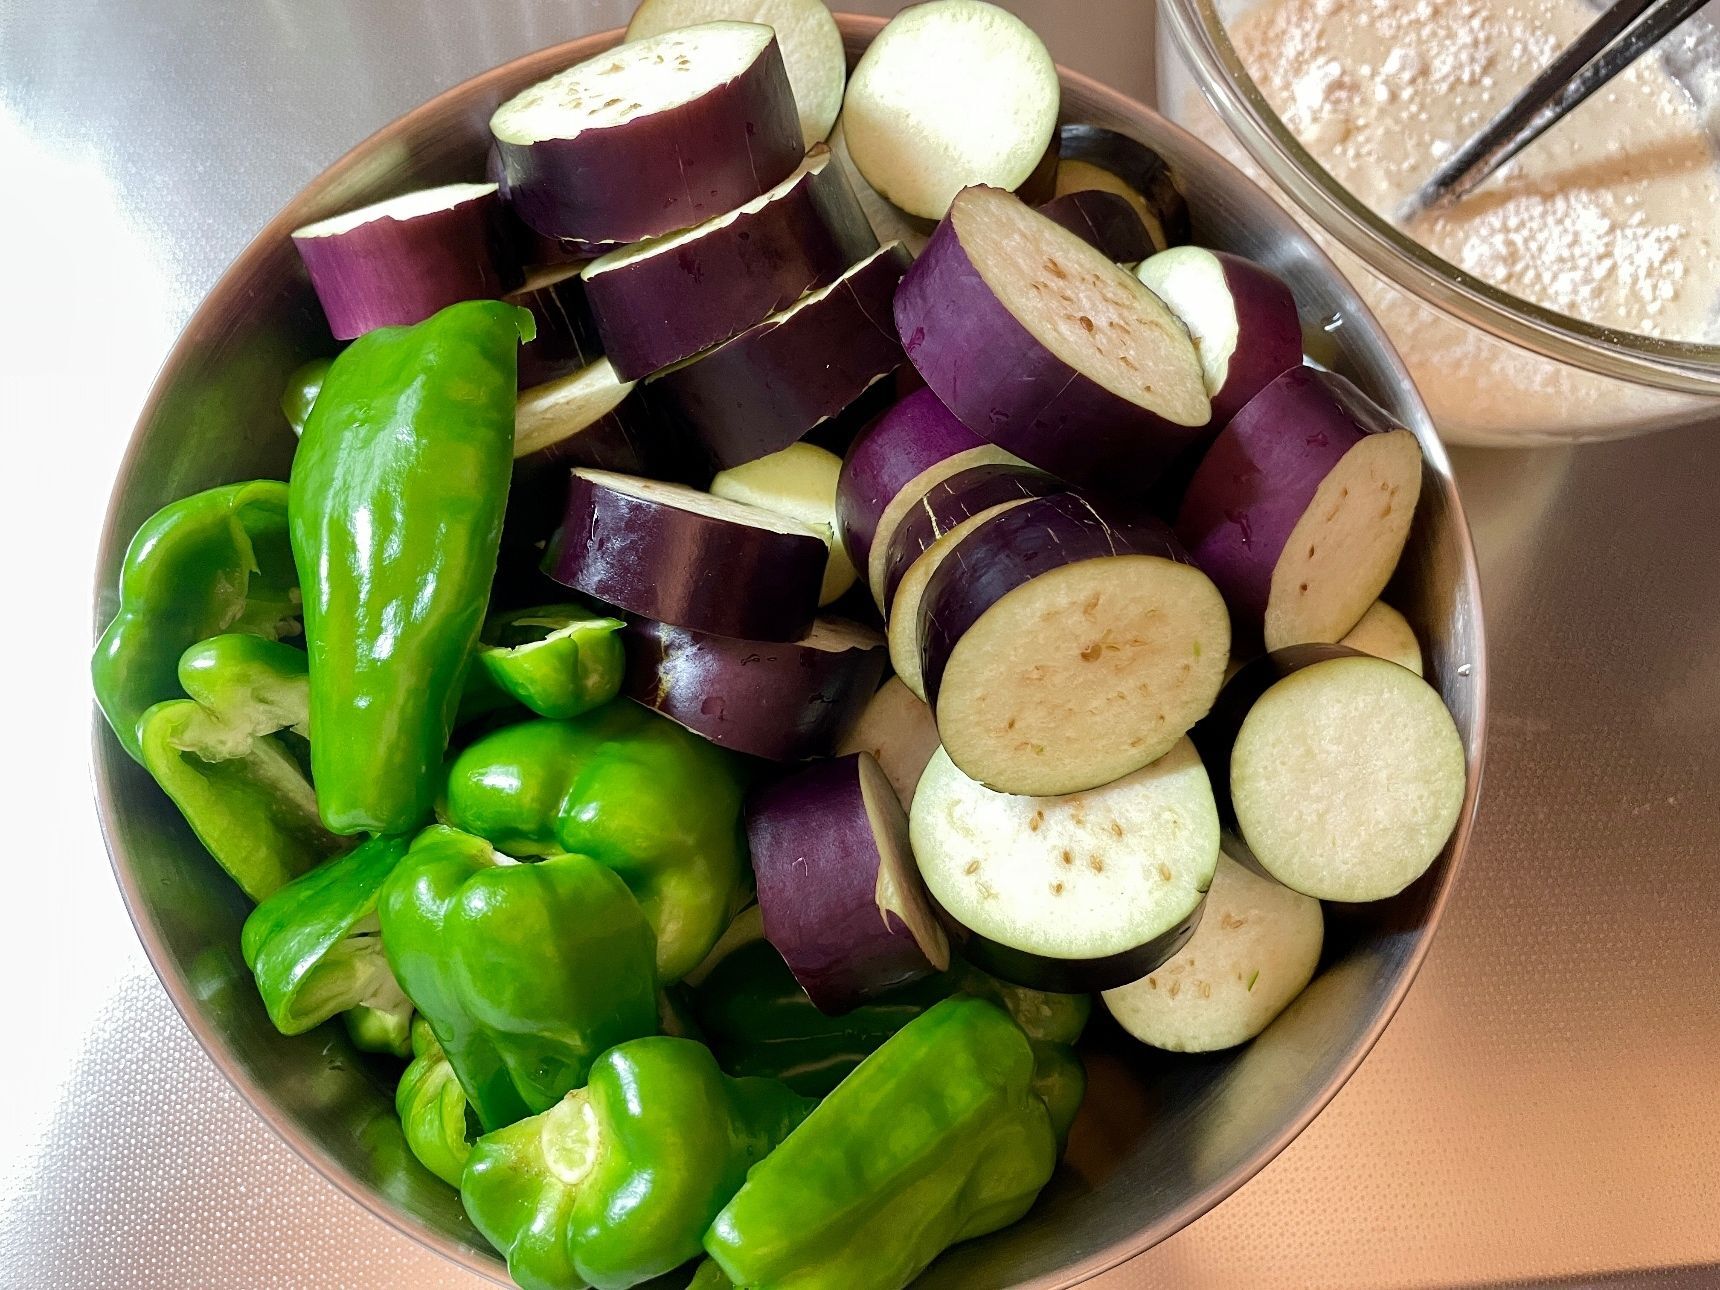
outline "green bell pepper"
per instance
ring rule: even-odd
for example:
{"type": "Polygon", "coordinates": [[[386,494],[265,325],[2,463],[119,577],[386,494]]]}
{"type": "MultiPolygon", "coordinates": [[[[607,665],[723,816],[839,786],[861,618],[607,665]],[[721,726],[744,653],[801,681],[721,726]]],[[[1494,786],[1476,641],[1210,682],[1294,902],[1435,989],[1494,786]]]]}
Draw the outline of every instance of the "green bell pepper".
{"type": "Polygon", "coordinates": [[[288,645],[249,635],[223,635],[194,645],[184,653],[177,672],[178,687],[194,697],[156,703],[136,723],[141,761],[180,810],[207,850],[253,901],[263,900],[340,849],[341,842],[322,826],[312,785],[279,732],[304,729],[308,705],[304,653],[288,645]]]}
{"type": "Polygon", "coordinates": [[[625,660],[619,632],[624,624],[618,618],[592,614],[575,605],[554,605],[514,611],[496,618],[487,625],[477,659],[496,687],[538,716],[569,719],[607,703],[621,692],[625,660]]]}
{"type": "Polygon", "coordinates": [[[468,1099],[429,1023],[420,1015],[411,1024],[410,1040],[413,1057],[396,1088],[395,1103],[405,1140],[413,1155],[437,1177],[458,1189],[476,1131],[468,1099]]]}
{"type": "Polygon", "coordinates": [[[265,480],[221,486],[169,504],[144,523],[128,547],[118,579],[119,609],[96,645],[91,667],[95,697],[119,741],[133,758],[143,760],[139,720],[154,703],[181,696],[176,674],[182,653],[195,643],[224,632],[255,634],[272,640],[298,632],[298,582],[288,542],[288,485],[265,480]]]}
{"type": "Polygon", "coordinates": [[[387,1007],[360,1005],[342,1013],[343,1025],[353,1045],[361,1051],[389,1055],[405,1061],[413,1056],[410,1037],[415,1010],[402,994],[397,1003],[387,1007]]]}
{"type": "Polygon", "coordinates": [[[737,1285],[785,1290],[900,1290],[948,1246],[998,1229],[1022,1217],[1053,1172],[1058,1149],[1046,1107],[1033,1090],[1034,1056],[1029,1041],[1003,1011],[981,999],[957,998],[938,1003],[899,1031],[843,1081],[770,1156],[752,1170],[745,1184],[716,1218],[705,1237],[705,1249],[737,1285]]]}
{"type": "Polygon", "coordinates": [[[715,1261],[705,1258],[697,1267],[692,1278],[688,1284],[687,1290],[734,1290],[734,1284],[715,1261]]]}
{"type": "Polygon", "coordinates": [[[1091,1010],[1091,996],[1050,994],[1003,982],[957,959],[948,971],[899,988],[835,1018],[819,1011],[773,947],[761,938],[736,946],[704,976],[695,993],[693,1015],[724,1069],[732,1074],[771,1076],[810,1096],[823,1096],[891,1036],[938,1001],[959,993],[986,999],[1005,1008],[1030,1039],[1061,1048],[1078,1040],[1091,1010]]]}
{"type": "Polygon", "coordinates": [[[493,300],[452,305],[413,327],[376,329],[355,341],[332,363],[292,463],[289,498],[291,547],[301,578],[311,683],[312,765],[324,822],[336,833],[402,834],[424,823],[430,814],[470,655],[476,646],[493,578],[512,463],[518,343],[533,332],[528,312],[493,300]]]}
{"type": "Polygon", "coordinates": [[[383,885],[378,907],[386,956],[404,992],[428,1021],[487,1131],[547,1109],[584,1081],[592,1059],[619,1042],[656,1032],[658,1021],[651,929],[627,887],[609,868],[583,855],[564,855],[529,864],[516,863],[479,837],[438,825],[423,831],[383,885]]]}
{"type": "Polygon", "coordinates": [[[446,821],[514,855],[574,853],[590,856],[617,872],[636,896],[657,937],[657,977],[664,985],[680,979],[708,953],[746,892],[751,876],[741,829],[741,779],[736,759],[672,722],[631,703],[619,701],[569,721],[539,719],[505,727],[477,740],[453,760],[441,809],[446,821]]]}
{"type": "Polygon", "coordinates": [[[479,1138],[468,1161],[461,1188],[465,1209],[478,1229],[506,1256],[511,1277],[526,1290],[621,1290],[667,1272],[699,1254],[704,1231],[757,1165],[804,1117],[811,1105],[777,1082],[723,1076],[707,1049],[690,1040],[659,1036],[624,1043],[598,1058],[585,1085],[544,1113],[479,1138]]]}
{"type": "Polygon", "coordinates": [[[360,1006],[389,1011],[403,1009],[406,1000],[389,967],[378,932],[377,901],[384,882],[407,853],[410,839],[378,836],[287,884],[260,903],[243,924],[240,946],[273,1023],[284,1035],[301,1034],[343,1011],[360,1006]]]}
{"type": "Polygon", "coordinates": [[[280,408],[295,436],[302,436],[310,415],[333,361],[326,357],[307,361],[291,373],[280,399],[280,408]]]}

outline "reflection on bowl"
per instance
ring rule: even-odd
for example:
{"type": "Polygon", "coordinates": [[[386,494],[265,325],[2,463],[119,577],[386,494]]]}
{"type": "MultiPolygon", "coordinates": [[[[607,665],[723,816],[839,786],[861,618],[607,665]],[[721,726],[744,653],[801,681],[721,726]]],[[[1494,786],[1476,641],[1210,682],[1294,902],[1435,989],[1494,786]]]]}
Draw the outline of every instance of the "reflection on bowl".
{"type": "Polygon", "coordinates": [[[1375,311],[1402,353],[1443,435],[1453,443],[1518,444],[1623,437],[1720,413],[1720,33],[1701,16],[1562,122],[1451,213],[1424,215],[1415,225],[1419,245],[1374,213],[1389,210],[1591,19],[1583,0],[1531,5],[1503,0],[1166,0],[1159,52],[1161,95],[1171,116],[1210,140],[1294,207],[1375,311]]]}
{"type": "MultiPolygon", "coordinates": [[[[1424,956],[1470,834],[1483,761],[1486,664],[1474,557],[1443,449],[1402,365],[1354,292],[1287,214],[1203,144],[1130,100],[1065,71],[1064,117],[1131,132],[1159,149],[1177,172],[1212,244],[1264,261],[1290,282],[1307,319],[1344,318],[1321,352],[1326,362],[1362,386],[1416,433],[1426,451],[1421,503],[1403,562],[1387,597],[1410,618],[1426,648],[1429,679],[1440,689],[1465,743],[1471,779],[1455,837],[1427,875],[1399,896],[1360,911],[1329,937],[1322,1007],[1288,1014],[1248,1053],[1184,1059],[1148,1051],[1101,1022],[1092,1027],[1093,1082],[1069,1159],[1024,1223],[953,1251],[930,1270],[926,1284],[965,1288],[1075,1285],[1164,1238],[1241,1185],[1300,1132],[1353,1072],[1395,1012],[1424,956]]],[[[478,1274],[501,1280],[503,1267],[462,1214],[457,1195],[406,1153],[391,1098],[398,1067],[354,1051],[339,1025],[287,1039],[270,1025],[237,949],[245,905],[145,773],[98,727],[94,751],[98,807],[119,884],[148,955],[193,1033],[256,1112],[310,1164],[385,1221],[478,1274]]],[[[328,347],[320,312],[286,234],[294,227],[368,200],[482,174],[490,110],[510,94],[615,42],[611,32],[536,53],[463,84],[395,122],[330,168],[276,217],[215,287],[180,338],[139,421],[112,498],[102,550],[98,627],[114,612],[113,574],[138,523],[168,501],[222,481],[284,474],[294,443],[275,401],[294,366],[328,347]]],[[[878,19],[841,18],[851,60],[881,27],[878,19]]]]}

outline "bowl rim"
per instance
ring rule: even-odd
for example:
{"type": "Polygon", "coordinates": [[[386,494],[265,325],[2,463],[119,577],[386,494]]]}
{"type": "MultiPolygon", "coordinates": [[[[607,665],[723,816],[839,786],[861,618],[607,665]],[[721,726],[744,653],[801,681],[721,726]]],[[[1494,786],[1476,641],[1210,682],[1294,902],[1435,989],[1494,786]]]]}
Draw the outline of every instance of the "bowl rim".
{"type": "Polygon", "coordinates": [[[1461,323],[1478,327],[1504,342],[1597,374],[1661,390],[1712,397],[1720,394],[1720,344],[1663,339],[1589,323],[1532,302],[1490,284],[1430,251],[1358,200],[1304,148],[1263,95],[1238,55],[1214,0],[1163,0],[1159,10],[1204,97],[1254,160],[1314,223],[1383,279],[1461,323]]]}
{"type": "MultiPolygon", "coordinates": [[[[1484,619],[1475,551],[1447,455],[1401,358],[1387,340],[1385,357],[1393,375],[1413,397],[1411,424],[1449,508],[1469,602],[1475,655],[1468,678],[1474,695],[1474,751],[1463,807],[1448,847],[1449,858],[1413,945],[1368,1028],[1323,1086],[1251,1156],[1224,1178],[1197,1192],[1159,1219],[1105,1245],[1059,1271],[1020,1283],[1016,1290],[1062,1290],[1084,1283],[1142,1253],[1203,1215],[1250,1180],[1313,1122],[1366,1058],[1402,1004],[1429,951],[1470,845],[1485,768],[1488,670],[1484,619]]],[[[382,1195],[311,1141],[244,1070],[225,1035],[202,1017],[196,992],[170,953],[118,838],[114,767],[127,761],[98,710],[91,715],[91,778],[100,832],[129,919],[172,1005],[215,1067],[259,1119],[314,1172],[374,1216],[418,1245],[497,1285],[510,1285],[501,1257],[446,1238],[382,1195]]],[[[119,528],[123,498],[142,452],[147,430],[167,396],[175,373],[186,361],[219,311],[217,305],[303,221],[304,209],[330,184],[363,166],[378,147],[486,83],[550,73],[619,41],[625,29],[613,27],[523,54],[459,82],[385,123],[302,186],[251,239],[199,302],[156,373],[122,455],[105,515],[94,576],[95,632],[100,633],[107,570],[116,567],[133,535],[119,528]]],[[[1235,169],[1232,163],[1163,115],[1126,95],[1058,63],[1060,81],[1124,119],[1147,120],[1220,167],[1235,169]]],[[[836,11],[843,37],[869,42],[885,24],[885,18],[836,11]]],[[[1343,277],[1319,247],[1309,248],[1339,280],[1343,277]]],[[[1383,338],[1386,333],[1363,305],[1360,317],[1383,338]]]]}

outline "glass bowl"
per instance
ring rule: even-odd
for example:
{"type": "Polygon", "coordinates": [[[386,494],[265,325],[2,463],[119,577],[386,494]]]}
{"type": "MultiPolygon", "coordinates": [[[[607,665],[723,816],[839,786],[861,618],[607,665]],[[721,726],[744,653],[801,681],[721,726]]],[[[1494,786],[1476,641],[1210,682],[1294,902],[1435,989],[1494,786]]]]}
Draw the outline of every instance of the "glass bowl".
{"type": "MultiPolygon", "coordinates": [[[[1260,0],[1161,0],[1157,47],[1160,102],[1167,115],[1229,155],[1300,217],[1378,315],[1400,350],[1443,436],[1450,442],[1504,446],[1623,438],[1720,415],[1720,345],[1657,339],[1586,323],[1546,309],[1479,280],[1414,242],[1348,192],[1303,148],[1251,79],[1228,33],[1260,0]]],[[[1709,8],[1689,21],[1667,48],[1668,69],[1695,97],[1706,124],[1711,152],[1720,160],[1720,38],[1709,8]]],[[[1720,223],[1720,210],[1694,213],[1720,223]]]]}
{"type": "MultiPolygon", "coordinates": [[[[1331,912],[1321,975],[1259,1039],[1239,1050],[1195,1058],[1152,1052],[1097,1015],[1083,1044],[1091,1088],[1059,1172],[1023,1223],[953,1250],[930,1269],[924,1284],[969,1289],[1072,1286],[1136,1254],[1197,1217],[1256,1173],[1312,1120],[1356,1069],[1395,1012],[1425,956],[1471,835],[1484,758],[1486,664],[1476,563],[1446,457],[1400,360],[1343,277],[1286,213],[1223,158],[1146,108],[1075,73],[1062,72],[1066,116],[1129,132],[1158,148],[1177,169],[1211,242],[1268,262],[1292,284],[1310,325],[1335,312],[1348,320],[1330,339],[1328,363],[1359,383],[1416,433],[1425,449],[1421,504],[1390,598],[1412,621],[1424,645],[1429,675],[1454,715],[1470,764],[1465,804],[1454,836],[1429,873],[1392,900],[1331,912]]],[[[239,932],[248,907],[143,770],[129,759],[98,718],[93,745],[96,804],[117,880],[145,951],[190,1030],[256,1113],[318,1172],[389,1224],[475,1273],[503,1282],[503,1265],[466,1220],[455,1192],[420,1166],[406,1148],[392,1102],[400,1065],[355,1051],[338,1023],[289,1039],[269,1024],[239,950],[239,932]]],[[[292,228],[372,199],[482,174],[491,110],[518,90],[616,42],[612,31],[541,51],[480,75],[396,120],[326,170],[265,227],[200,305],[165,364],[132,436],[112,497],[100,557],[94,618],[103,627],[116,609],[115,573],[131,534],[166,502],[220,482],[286,473],[295,443],[276,402],[290,371],[328,346],[325,324],[287,235],[292,228]]],[[[851,60],[882,27],[880,19],[840,17],[851,60]]]]}

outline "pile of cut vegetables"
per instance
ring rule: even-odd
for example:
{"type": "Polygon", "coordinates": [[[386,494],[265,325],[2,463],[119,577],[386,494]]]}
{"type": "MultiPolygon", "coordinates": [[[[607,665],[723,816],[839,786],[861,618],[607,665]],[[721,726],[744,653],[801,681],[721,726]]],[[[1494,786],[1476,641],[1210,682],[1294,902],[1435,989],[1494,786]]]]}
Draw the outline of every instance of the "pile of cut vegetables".
{"type": "MultiPolygon", "coordinates": [[[[333,215],[292,235],[336,339],[362,345],[482,300],[518,306],[517,394],[503,523],[487,539],[495,573],[465,645],[512,690],[473,721],[451,696],[422,794],[438,815],[380,825],[322,816],[333,835],[417,836],[401,861],[463,829],[496,864],[560,865],[580,813],[610,809],[559,778],[555,829],[480,809],[524,763],[484,752],[535,720],[535,746],[576,748],[593,720],[642,741],[640,708],[704,741],[745,793],[729,827],[751,864],[696,931],[664,914],[670,884],[641,893],[638,856],[591,854],[621,874],[656,935],[657,1030],[705,1042],[730,1081],[772,1077],[813,1098],[771,1131],[729,1127],[740,1167],[687,1161],[700,1183],[653,1220],[652,1252],[605,1262],[625,1205],[590,1188],[640,1186],[603,1153],[638,1148],[638,1131],[604,1137],[603,1080],[664,1078],[642,1033],[573,1064],[558,1087],[522,1093],[514,1126],[484,1107],[449,1010],[391,934],[401,901],[383,884],[377,933],[406,1011],[429,1025],[410,1079],[434,1043],[454,1060],[438,1090],[457,1127],[432,1160],[524,1286],[631,1285],[707,1253],[699,1285],[901,1287],[944,1248],[1019,1218],[1047,1179],[1081,1094],[1073,1030],[1043,1028],[1094,993],[1141,1043],[1186,1053],[1223,1049],[1255,1038],[1312,979],[1322,958],[1323,902],[1382,901],[1422,877],[1450,841],[1466,794],[1465,750],[1404,617],[1381,600],[1409,538],[1424,471],[1418,440],[1345,377],[1305,363],[1296,299],[1270,268],[1197,243],[1202,218],[1149,145],[1060,115],[1058,72],[1030,28],[981,0],[931,0],[893,18],[848,74],[836,25],[818,0],[644,0],[623,43],[522,91],[494,111],[488,174],[333,215]],[[535,1218],[496,1196],[541,1148],[535,1218]],[[724,993],[745,965],[768,976],[770,1003],[724,993]],[[923,1123],[919,1139],[884,1143],[877,1125],[923,1123]]],[[[282,400],[290,421],[327,454],[344,355],[309,366],[282,400]]],[[[328,680],[307,618],[311,713],[328,680]]],[[[309,722],[312,772],[326,728],[309,722]]],[[[410,641],[413,607],[389,626],[410,641]]]]}

